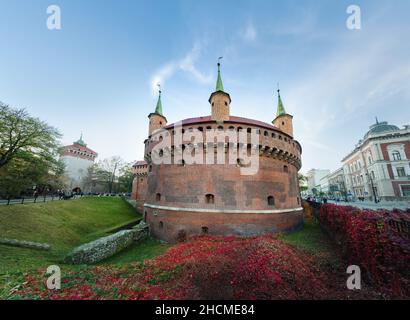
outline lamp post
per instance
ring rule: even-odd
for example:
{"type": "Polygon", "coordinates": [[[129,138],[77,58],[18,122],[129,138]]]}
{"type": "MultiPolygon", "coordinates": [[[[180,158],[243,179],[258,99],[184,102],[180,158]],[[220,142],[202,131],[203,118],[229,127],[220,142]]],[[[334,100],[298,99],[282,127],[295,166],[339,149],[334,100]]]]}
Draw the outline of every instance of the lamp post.
{"type": "Polygon", "coordinates": [[[377,199],[374,185],[373,180],[370,174],[368,173],[366,173],[366,175],[369,179],[371,184],[372,191],[374,198],[375,203],[377,203],[377,199]]]}

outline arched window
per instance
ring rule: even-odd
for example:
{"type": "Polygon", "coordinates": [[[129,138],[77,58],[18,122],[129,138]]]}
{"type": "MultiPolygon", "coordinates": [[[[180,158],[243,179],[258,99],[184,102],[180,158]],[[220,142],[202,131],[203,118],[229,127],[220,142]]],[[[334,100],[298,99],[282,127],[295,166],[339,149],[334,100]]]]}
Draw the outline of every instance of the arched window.
{"type": "Polygon", "coordinates": [[[235,129],[235,127],[234,126],[230,126],[229,129],[229,130],[234,131],[235,129]]]}
{"type": "Polygon", "coordinates": [[[285,165],[283,168],[284,172],[288,172],[288,166],[285,165]]]}
{"type": "Polygon", "coordinates": [[[264,131],[264,136],[267,137],[268,136],[268,132],[266,131],[264,131]]]}
{"type": "Polygon", "coordinates": [[[206,130],[210,131],[208,130],[212,130],[212,127],[211,126],[207,126],[206,129],[206,130]]]}
{"type": "Polygon", "coordinates": [[[159,156],[162,157],[163,157],[164,153],[162,148],[159,152],[159,156]]]}
{"type": "Polygon", "coordinates": [[[161,201],[161,195],[162,194],[158,193],[156,195],[156,201],[161,201]]]}
{"type": "Polygon", "coordinates": [[[247,133],[251,133],[252,129],[251,128],[247,128],[247,133]]]}
{"type": "Polygon", "coordinates": [[[397,161],[401,160],[401,157],[400,152],[396,151],[394,151],[392,152],[393,160],[397,161]]]}
{"type": "Polygon", "coordinates": [[[198,131],[203,132],[203,127],[198,127],[198,131]]]}
{"type": "Polygon", "coordinates": [[[225,106],[228,106],[228,104],[225,100],[225,106]]]}
{"type": "Polygon", "coordinates": [[[159,228],[162,229],[164,225],[164,224],[161,220],[159,223],[159,228]]]}
{"type": "Polygon", "coordinates": [[[275,205],[275,201],[273,196],[268,196],[267,200],[268,202],[268,206],[273,206],[275,205]]]}
{"type": "Polygon", "coordinates": [[[218,130],[223,131],[224,130],[223,126],[218,126],[218,130]]]}
{"type": "Polygon", "coordinates": [[[272,133],[271,137],[272,135],[272,138],[274,138],[276,137],[275,133],[272,133]]]}
{"type": "Polygon", "coordinates": [[[215,198],[214,200],[214,195],[212,194],[207,194],[206,196],[206,200],[205,198],[207,204],[214,204],[215,198]]]}
{"type": "Polygon", "coordinates": [[[209,229],[207,229],[209,228],[205,226],[201,228],[202,230],[202,234],[208,234],[209,229]]]}

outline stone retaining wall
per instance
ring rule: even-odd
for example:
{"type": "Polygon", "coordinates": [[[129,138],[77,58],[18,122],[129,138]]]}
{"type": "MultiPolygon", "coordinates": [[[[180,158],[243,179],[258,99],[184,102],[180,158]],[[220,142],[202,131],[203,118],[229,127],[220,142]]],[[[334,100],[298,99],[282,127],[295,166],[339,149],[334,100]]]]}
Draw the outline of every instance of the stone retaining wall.
{"type": "Polygon", "coordinates": [[[73,250],[65,259],[65,263],[76,264],[93,264],[110,257],[130,246],[134,243],[142,240],[148,236],[148,226],[142,222],[130,230],[124,230],[111,235],[80,246],[73,250]]]}

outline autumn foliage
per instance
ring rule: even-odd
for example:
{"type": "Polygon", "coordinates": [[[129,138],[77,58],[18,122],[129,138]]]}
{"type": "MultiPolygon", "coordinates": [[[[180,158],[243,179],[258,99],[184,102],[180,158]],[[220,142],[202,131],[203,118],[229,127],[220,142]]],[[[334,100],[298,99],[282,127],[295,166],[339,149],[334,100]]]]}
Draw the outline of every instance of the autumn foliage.
{"type": "Polygon", "coordinates": [[[343,252],[343,256],[349,264],[359,265],[363,271],[367,281],[378,288],[382,292],[390,297],[403,298],[410,298],[410,242],[405,233],[399,233],[397,228],[392,228],[392,224],[399,222],[403,224],[410,221],[410,214],[405,211],[396,210],[390,211],[380,210],[376,211],[368,210],[361,210],[351,207],[326,204],[321,207],[319,219],[321,224],[340,245],[343,252]]]}
{"type": "Polygon", "coordinates": [[[125,266],[100,266],[69,273],[63,276],[61,291],[50,291],[45,288],[45,277],[26,276],[26,283],[14,293],[14,298],[67,299],[323,299],[331,296],[327,278],[319,269],[312,256],[285,244],[280,240],[268,236],[254,238],[218,237],[204,236],[190,239],[169,249],[165,254],[155,259],[125,266]]]}

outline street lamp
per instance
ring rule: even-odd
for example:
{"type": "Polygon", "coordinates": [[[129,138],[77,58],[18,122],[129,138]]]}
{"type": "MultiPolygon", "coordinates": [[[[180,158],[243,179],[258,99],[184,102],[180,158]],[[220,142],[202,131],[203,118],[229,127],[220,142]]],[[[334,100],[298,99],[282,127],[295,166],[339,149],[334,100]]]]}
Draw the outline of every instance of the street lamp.
{"type": "Polygon", "coordinates": [[[375,203],[377,203],[377,199],[374,185],[372,177],[369,173],[366,173],[366,175],[369,179],[371,183],[372,192],[373,194],[375,203]]]}

